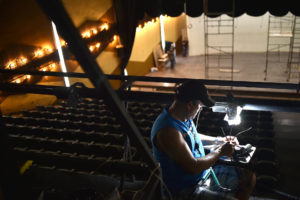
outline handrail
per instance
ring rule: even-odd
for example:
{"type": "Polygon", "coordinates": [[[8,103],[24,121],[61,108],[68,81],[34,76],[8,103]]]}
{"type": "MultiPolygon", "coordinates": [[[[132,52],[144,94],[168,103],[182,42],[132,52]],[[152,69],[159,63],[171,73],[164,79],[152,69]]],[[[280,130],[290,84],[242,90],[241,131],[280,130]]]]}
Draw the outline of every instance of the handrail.
{"type": "MultiPolygon", "coordinates": [[[[278,89],[299,90],[300,88],[300,84],[286,83],[264,82],[259,82],[239,81],[217,80],[199,79],[206,85],[226,86],[241,87],[267,88],[270,89],[278,89]]],[[[131,76],[111,75],[105,74],[105,78],[112,80],[119,80],[132,82],[136,81],[155,82],[181,83],[190,79],[188,78],[182,78],[160,77],[138,76],[131,76]]],[[[63,77],[63,76],[79,78],[88,78],[88,75],[84,73],[68,72],[67,73],[61,72],[34,71],[26,70],[10,70],[0,69],[0,73],[11,74],[26,74],[30,75],[49,76],[59,76],[63,77]]]]}

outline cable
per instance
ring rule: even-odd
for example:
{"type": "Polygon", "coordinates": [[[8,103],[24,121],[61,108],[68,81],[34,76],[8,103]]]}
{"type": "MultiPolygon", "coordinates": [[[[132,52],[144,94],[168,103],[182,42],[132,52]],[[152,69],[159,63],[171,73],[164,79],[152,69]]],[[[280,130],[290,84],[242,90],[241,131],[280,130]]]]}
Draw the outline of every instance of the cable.
{"type": "Polygon", "coordinates": [[[243,133],[248,131],[252,129],[252,127],[250,127],[247,129],[239,132],[234,136],[236,137],[243,133]]]}
{"type": "Polygon", "coordinates": [[[197,126],[198,128],[198,123],[201,111],[200,109],[198,113],[197,112],[196,123],[196,131],[198,132],[197,126]]]}
{"type": "Polygon", "coordinates": [[[160,167],[159,163],[156,168],[152,170],[150,175],[146,183],[145,182],[145,186],[141,189],[136,191],[134,194],[132,199],[134,200],[138,200],[139,199],[135,199],[137,194],[141,191],[145,189],[149,183],[153,175],[154,176],[162,183],[162,185],[166,190],[168,194],[170,200],[173,200],[171,192],[168,189],[168,188],[160,176],[159,176],[155,173],[160,167]]]}

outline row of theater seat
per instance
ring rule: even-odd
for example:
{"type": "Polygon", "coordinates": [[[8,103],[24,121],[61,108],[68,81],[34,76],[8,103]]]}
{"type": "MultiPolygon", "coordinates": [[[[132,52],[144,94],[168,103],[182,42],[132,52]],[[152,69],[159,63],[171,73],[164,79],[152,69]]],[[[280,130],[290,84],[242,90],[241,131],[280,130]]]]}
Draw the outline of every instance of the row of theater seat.
{"type": "Polygon", "coordinates": [[[78,122],[70,120],[66,120],[50,119],[45,118],[25,117],[16,117],[4,116],[3,119],[6,124],[22,125],[31,126],[35,126],[52,128],[63,129],[81,130],[84,131],[99,131],[106,132],[104,131],[115,133],[121,133],[121,128],[119,124],[102,123],[88,122],[80,121],[78,122]]]}
{"type": "MultiPolygon", "coordinates": [[[[95,109],[96,106],[77,107],[75,108],[63,104],[59,106],[53,106],[39,107],[35,110],[27,111],[23,111],[23,117],[4,116],[4,120],[8,129],[10,136],[10,140],[15,146],[14,150],[21,159],[30,160],[34,160],[35,164],[40,167],[50,167],[56,169],[73,170],[88,173],[95,171],[95,169],[75,167],[63,163],[58,159],[65,158],[70,163],[70,156],[75,164],[79,166],[81,162],[90,162],[95,158],[101,158],[106,160],[117,159],[121,159],[124,155],[124,147],[125,137],[122,132],[120,126],[110,111],[104,106],[98,106],[99,110],[95,109]],[[84,113],[82,108],[86,108],[87,112],[84,113]]],[[[138,154],[135,148],[130,148],[131,152],[131,159],[137,160],[133,162],[141,163],[143,157],[138,154]]],[[[135,169],[133,175],[146,181],[147,173],[141,173],[143,176],[135,174],[140,170],[135,169]]],[[[111,176],[111,172],[105,168],[104,170],[96,173],[105,174],[111,176]]],[[[141,120],[135,120],[141,124],[148,123],[141,120]]],[[[146,142],[150,145],[150,141],[146,137],[146,142]]],[[[91,167],[95,165],[91,163],[91,167]]]]}
{"type": "Polygon", "coordinates": [[[63,106],[59,105],[61,106],[38,106],[37,105],[36,110],[41,111],[45,111],[56,112],[74,114],[92,115],[96,115],[103,116],[101,115],[113,116],[113,113],[109,110],[104,107],[101,109],[89,109],[83,108],[69,107],[63,106]]]}
{"type": "Polygon", "coordinates": [[[142,180],[145,180],[149,177],[150,171],[148,167],[145,163],[133,161],[129,162],[118,159],[114,159],[111,157],[98,157],[91,155],[78,155],[74,153],[65,153],[54,151],[49,151],[32,149],[15,147],[13,149],[16,155],[19,160],[33,160],[36,165],[43,166],[66,169],[72,169],[78,171],[91,172],[108,175],[112,174],[116,174],[120,176],[126,174],[130,174],[134,175],[142,180]]]}
{"type": "Polygon", "coordinates": [[[112,116],[105,115],[91,115],[77,114],[73,114],[61,112],[42,111],[38,111],[34,110],[32,111],[23,111],[23,116],[26,117],[43,118],[48,119],[67,120],[73,121],[76,122],[90,122],[103,123],[116,124],[116,118],[112,116]]]}
{"type": "MultiPolygon", "coordinates": [[[[144,170],[146,165],[140,161],[144,158],[138,154],[135,148],[131,148],[131,159],[136,160],[131,162],[119,161],[124,155],[124,144],[125,138],[116,119],[106,106],[100,105],[90,105],[90,101],[87,106],[81,103],[75,107],[71,107],[65,104],[57,106],[39,106],[36,110],[28,111],[24,111],[22,117],[4,116],[4,120],[8,129],[10,141],[14,147],[14,151],[20,160],[33,160],[35,165],[44,168],[50,168],[54,170],[60,170],[98,174],[103,174],[110,176],[114,175],[119,177],[125,173],[130,175],[130,173],[138,179],[146,180],[149,176],[149,169],[144,170]]],[[[139,125],[144,126],[148,125],[146,120],[140,120],[143,113],[137,112],[135,116],[139,117],[134,121],[139,125]]],[[[146,142],[150,143],[147,137],[146,142]]]]}
{"type": "MultiPolygon", "coordinates": [[[[103,100],[84,99],[73,108],[66,103],[56,106],[39,106],[36,110],[23,112],[23,117],[3,117],[6,123],[11,136],[12,143],[14,143],[16,147],[15,151],[20,155],[27,155],[27,158],[34,158],[39,166],[49,167],[53,166],[58,169],[73,170],[72,166],[59,163],[65,155],[71,163],[78,165],[77,171],[93,171],[92,166],[97,162],[91,161],[90,167],[84,168],[80,162],[88,162],[90,158],[104,158],[107,160],[114,158],[121,158],[124,151],[123,146],[125,139],[122,128],[111,111],[104,104],[103,100]],[[51,158],[49,162],[45,161],[47,157],[51,158]],[[61,149],[59,154],[55,149],[61,149]],[[56,158],[59,162],[56,166],[56,158]]],[[[277,178],[276,171],[269,171],[264,173],[263,169],[273,166],[273,168],[277,168],[276,155],[274,149],[274,143],[271,142],[274,135],[272,123],[272,113],[268,112],[243,111],[242,116],[244,121],[241,125],[232,130],[232,135],[251,126],[254,128],[246,134],[240,137],[243,144],[250,143],[258,147],[256,158],[256,169],[259,173],[260,178],[265,176],[277,178]],[[269,165],[264,168],[263,165],[269,165]],[[269,175],[272,172],[273,176],[269,175]]],[[[133,119],[151,149],[150,136],[151,128],[154,121],[165,105],[156,103],[134,102],[128,102],[128,113],[133,119]]],[[[222,135],[221,126],[228,133],[229,131],[227,122],[224,122],[225,113],[215,113],[210,110],[205,108],[201,113],[198,126],[199,131],[211,135],[222,135]]],[[[132,149],[134,155],[133,159],[140,161],[143,154],[132,149]]],[[[104,169],[101,173],[105,173],[104,169]]]]}
{"type": "MultiPolygon", "coordinates": [[[[121,146],[108,143],[104,144],[105,143],[89,142],[85,142],[77,140],[52,139],[43,137],[29,136],[10,134],[9,137],[9,141],[14,144],[14,147],[23,148],[28,148],[43,151],[55,151],[65,153],[69,153],[79,155],[83,155],[101,157],[112,157],[118,159],[122,159],[124,152],[124,148],[121,146]]],[[[132,147],[131,150],[135,155],[136,149],[132,147]]]]}
{"type": "Polygon", "coordinates": [[[111,142],[112,143],[121,145],[124,144],[124,136],[120,134],[106,131],[107,132],[93,131],[95,130],[89,131],[78,130],[72,129],[64,129],[66,128],[60,129],[52,128],[36,126],[21,125],[11,124],[7,124],[6,126],[9,134],[17,134],[27,136],[41,137],[53,139],[62,139],[60,138],[71,140],[76,140],[88,142],[100,142],[107,143],[111,142]]]}

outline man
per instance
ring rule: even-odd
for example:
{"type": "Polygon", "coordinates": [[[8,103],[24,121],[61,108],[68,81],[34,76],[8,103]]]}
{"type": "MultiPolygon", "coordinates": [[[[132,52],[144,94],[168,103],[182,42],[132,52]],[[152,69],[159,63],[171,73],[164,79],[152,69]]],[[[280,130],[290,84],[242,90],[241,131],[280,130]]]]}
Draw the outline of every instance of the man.
{"type": "Polygon", "coordinates": [[[202,110],[202,106],[212,107],[215,103],[208,95],[206,87],[199,80],[191,80],[184,83],[176,89],[175,99],[171,105],[166,107],[156,120],[152,128],[151,134],[151,138],[154,156],[161,166],[163,179],[167,187],[166,195],[172,196],[172,199],[222,199],[248,199],[255,185],[255,175],[248,171],[233,167],[225,166],[218,166],[213,169],[220,182],[222,187],[218,187],[211,178],[204,183],[203,178],[220,157],[225,156],[230,157],[234,151],[234,145],[238,143],[237,138],[230,138],[230,142],[225,138],[208,136],[197,133],[195,125],[193,121],[198,112],[202,110]],[[210,153],[205,155],[203,144],[208,145],[218,144],[219,146],[210,153]]]}

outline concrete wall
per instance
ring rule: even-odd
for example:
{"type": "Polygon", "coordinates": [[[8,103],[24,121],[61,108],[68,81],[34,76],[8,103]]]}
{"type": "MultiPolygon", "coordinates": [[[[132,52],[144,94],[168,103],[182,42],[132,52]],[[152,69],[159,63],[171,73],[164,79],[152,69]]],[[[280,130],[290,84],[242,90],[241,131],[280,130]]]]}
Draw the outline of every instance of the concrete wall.
{"type": "MultiPolygon", "coordinates": [[[[234,23],[234,52],[265,52],[267,49],[268,32],[269,12],[264,15],[259,17],[253,17],[246,14],[239,17],[235,18],[234,23]]],[[[187,30],[189,42],[189,55],[191,56],[200,55],[204,54],[205,49],[204,36],[204,15],[196,18],[187,17],[187,30]]],[[[211,41],[215,40],[218,44],[223,45],[230,42],[231,44],[231,39],[223,35],[222,38],[210,38],[210,42],[211,41]]],[[[272,38],[272,43],[278,43],[285,44],[289,42],[289,38],[272,38]]],[[[288,51],[288,47],[281,50],[288,51]]]]}

